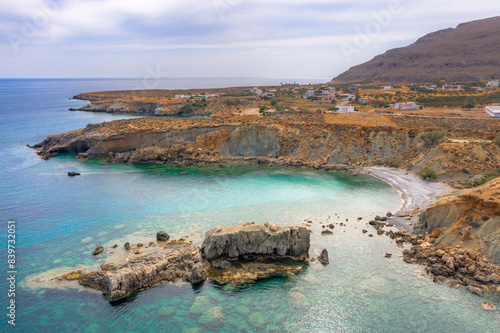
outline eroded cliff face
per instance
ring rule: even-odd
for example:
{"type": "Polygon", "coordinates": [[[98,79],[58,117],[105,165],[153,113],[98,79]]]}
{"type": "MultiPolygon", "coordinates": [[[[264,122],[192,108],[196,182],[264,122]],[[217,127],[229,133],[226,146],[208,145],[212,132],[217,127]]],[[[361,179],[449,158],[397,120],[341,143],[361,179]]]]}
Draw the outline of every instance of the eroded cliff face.
{"type": "Polygon", "coordinates": [[[81,157],[108,157],[110,162],[149,163],[180,161],[186,160],[209,161],[244,157],[277,159],[290,162],[325,164],[342,164],[371,163],[393,160],[403,161],[404,157],[413,158],[414,153],[411,149],[419,146],[418,139],[408,131],[403,129],[385,128],[365,128],[358,126],[337,126],[321,123],[314,123],[278,121],[232,122],[218,123],[214,121],[184,120],[180,124],[178,120],[166,119],[153,119],[141,118],[88,126],[84,129],[63,134],[50,136],[36,147],[42,157],[47,158],[64,152],[79,153],[81,157]]]}
{"type": "MultiPolygon", "coordinates": [[[[308,165],[313,167],[338,166],[359,166],[382,165],[405,168],[415,173],[424,167],[429,167],[437,171],[440,180],[457,181],[497,169],[500,164],[500,146],[488,140],[470,142],[466,137],[454,140],[447,140],[433,147],[427,147],[421,139],[418,130],[401,127],[327,124],[317,117],[310,119],[278,118],[267,117],[243,120],[236,118],[227,120],[201,119],[146,118],[122,120],[88,126],[83,129],[57,135],[52,135],[35,147],[44,159],[62,153],[78,153],[80,158],[107,157],[109,162],[132,163],[161,163],[170,162],[181,163],[216,162],[229,159],[252,158],[292,165],[308,165]]],[[[484,133],[472,133],[476,135],[487,137],[484,133]]],[[[455,133],[458,137],[464,133],[455,133]]]]}
{"type": "Polygon", "coordinates": [[[420,217],[420,225],[415,229],[421,232],[427,232],[436,237],[436,245],[453,246],[459,245],[470,251],[484,255],[497,264],[500,262],[500,177],[474,189],[462,191],[441,203],[426,210],[420,217]]]}

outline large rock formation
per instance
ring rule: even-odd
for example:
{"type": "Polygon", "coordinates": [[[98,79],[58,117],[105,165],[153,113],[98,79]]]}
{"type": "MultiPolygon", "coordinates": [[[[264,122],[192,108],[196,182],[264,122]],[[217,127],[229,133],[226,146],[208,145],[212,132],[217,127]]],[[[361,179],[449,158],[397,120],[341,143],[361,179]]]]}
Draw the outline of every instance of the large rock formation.
{"type": "Polygon", "coordinates": [[[461,24],[454,29],[450,28],[431,33],[421,38],[409,46],[390,50],[363,64],[354,67],[339,75],[335,80],[341,82],[380,81],[389,83],[408,82],[432,83],[442,78],[451,81],[472,81],[488,79],[492,75],[500,78],[500,59],[497,54],[500,47],[500,39],[498,33],[500,29],[500,16],[461,24]]]}
{"type": "Polygon", "coordinates": [[[295,226],[278,226],[276,231],[273,231],[270,226],[263,224],[246,224],[242,225],[214,228],[207,231],[201,248],[203,255],[207,260],[226,259],[249,259],[256,258],[305,260],[308,256],[310,244],[310,233],[305,227],[295,226]]]}
{"type": "Polygon", "coordinates": [[[500,177],[475,188],[463,190],[445,199],[436,205],[429,208],[420,216],[419,224],[415,227],[414,232],[422,234],[426,232],[435,236],[437,246],[459,246],[463,249],[483,255],[496,264],[500,264],[500,177]]]}
{"type": "Polygon", "coordinates": [[[302,261],[307,258],[310,244],[310,234],[306,228],[295,226],[279,226],[273,231],[268,224],[251,224],[220,228],[208,229],[202,251],[199,247],[177,242],[168,243],[163,250],[136,257],[123,264],[107,264],[101,265],[101,270],[89,273],[73,272],[65,276],[78,276],[78,282],[82,285],[101,290],[110,301],[120,300],[130,295],[134,292],[167,281],[173,281],[180,279],[193,284],[203,283],[208,277],[220,283],[232,283],[236,284],[277,275],[286,275],[290,276],[303,270],[301,264],[293,261],[302,261]],[[251,259],[257,261],[247,261],[234,263],[239,259],[251,259]],[[224,260],[230,258],[232,262],[224,260]]]}
{"type": "Polygon", "coordinates": [[[92,272],[87,274],[83,274],[79,279],[80,284],[100,290],[111,301],[115,301],[126,297],[138,290],[150,287],[156,284],[168,281],[173,281],[180,279],[195,284],[205,282],[207,275],[199,247],[184,245],[177,245],[170,248],[135,258],[123,264],[107,264],[101,266],[101,271],[92,272]]]}

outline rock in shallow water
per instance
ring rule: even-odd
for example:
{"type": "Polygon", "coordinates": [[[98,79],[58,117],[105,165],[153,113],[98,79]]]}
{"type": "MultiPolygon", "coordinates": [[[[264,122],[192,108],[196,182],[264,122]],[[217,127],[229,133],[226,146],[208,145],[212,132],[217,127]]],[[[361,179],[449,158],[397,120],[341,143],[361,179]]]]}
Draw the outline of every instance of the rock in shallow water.
{"type": "Polygon", "coordinates": [[[328,251],[325,249],[323,249],[321,253],[317,258],[322,264],[329,264],[329,260],[328,251]]]}
{"type": "Polygon", "coordinates": [[[174,281],[179,278],[194,284],[204,282],[207,276],[206,272],[203,266],[203,261],[200,249],[194,246],[181,245],[142,256],[132,259],[128,262],[121,264],[107,264],[101,266],[101,271],[92,272],[87,274],[83,274],[78,280],[81,285],[88,286],[102,291],[105,296],[111,301],[115,301],[126,297],[137,290],[149,287],[155,284],[166,281],[174,281]]]}
{"type": "Polygon", "coordinates": [[[104,253],[104,247],[102,246],[97,246],[92,253],[93,256],[94,254],[94,256],[102,253],[103,251],[104,253]]]}
{"type": "Polygon", "coordinates": [[[170,237],[169,234],[163,231],[159,231],[161,232],[158,232],[156,238],[157,236],[157,241],[168,241],[170,237]]]}
{"type": "Polygon", "coordinates": [[[220,258],[241,258],[247,256],[265,256],[269,259],[281,259],[285,258],[297,260],[304,260],[308,257],[308,253],[310,245],[310,234],[305,227],[293,226],[279,226],[275,232],[271,231],[268,227],[263,224],[255,224],[251,225],[240,225],[227,227],[223,227],[222,231],[217,232],[216,228],[211,229],[206,232],[204,241],[201,248],[204,257],[208,260],[212,260],[220,258]]]}
{"type": "Polygon", "coordinates": [[[492,304],[487,302],[483,302],[482,305],[483,309],[485,310],[492,311],[496,311],[496,307],[492,304]]]}

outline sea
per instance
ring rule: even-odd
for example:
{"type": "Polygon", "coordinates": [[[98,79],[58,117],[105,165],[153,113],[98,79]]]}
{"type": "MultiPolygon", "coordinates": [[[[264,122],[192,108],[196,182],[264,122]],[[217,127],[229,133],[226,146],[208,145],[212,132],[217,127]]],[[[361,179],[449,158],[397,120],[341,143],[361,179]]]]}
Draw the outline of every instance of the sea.
{"type": "MultiPolygon", "coordinates": [[[[28,146],[41,142],[49,135],[81,128],[90,123],[108,122],[133,116],[73,111],[67,110],[87,104],[70,98],[78,93],[105,90],[207,88],[270,85],[294,81],[279,79],[238,78],[192,78],[148,81],[144,79],[0,79],[0,249],[0,332],[359,332],[500,332],[499,312],[484,311],[481,305],[485,300],[500,308],[500,298],[493,293],[486,299],[473,295],[463,288],[453,289],[444,284],[437,284],[427,277],[423,266],[404,264],[401,250],[389,237],[379,235],[365,223],[374,216],[397,211],[401,204],[400,194],[386,183],[365,175],[246,164],[226,164],[224,168],[176,167],[169,165],[106,164],[104,160],[80,161],[73,155],[62,155],[44,161],[28,146]],[[124,242],[150,244],[158,231],[167,231],[174,239],[185,238],[200,245],[206,229],[247,222],[301,225],[307,223],[312,225],[310,257],[317,257],[324,248],[329,252],[330,264],[324,265],[316,261],[304,266],[303,272],[291,277],[275,277],[241,285],[221,285],[212,281],[196,286],[180,282],[161,284],[134,294],[123,301],[110,303],[101,293],[56,279],[62,274],[80,269],[98,268],[100,264],[124,260],[126,253],[123,247],[124,242]],[[335,223],[333,235],[321,235],[322,225],[335,223]],[[107,250],[97,257],[91,254],[96,245],[103,245],[107,250]],[[79,177],[67,177],[69,170],[81,173],[79,177]]],[[[296,80],[305,84],[314,80],[296,80]]]]}

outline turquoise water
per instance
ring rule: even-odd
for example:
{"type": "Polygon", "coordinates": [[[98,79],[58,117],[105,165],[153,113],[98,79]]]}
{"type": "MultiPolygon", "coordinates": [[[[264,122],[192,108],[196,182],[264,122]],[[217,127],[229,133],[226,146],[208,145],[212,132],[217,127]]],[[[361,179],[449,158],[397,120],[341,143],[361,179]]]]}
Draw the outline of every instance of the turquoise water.
{"type": "MultiPolygon", "coordinates": [[[[118,81],[0,80],[2,144],[0,148],[2,235],[6,234],[8,218],[17,222],[17,331],[26,332],[414,332],[500,332],[500,320],[497,313],[482,311],[481,304],[484,300],[465,291],[436,284],[421,275],[423,268],[402,263],[401,252],[391,239],[378,235],[364,224],[371,216],[397,210],[400,204],[400,197],[390,186],[370,177],[287,168],[250,165],[228,165],[223,169],[159,166],[106,165],[100,161],[82,162],[69,155],[43,161],[24,145],[38,143],[47,135],[84,126],[88,123],[117,119],[125,116],[65,111],[81,102],[69,101],[68,97],[83,91],[124,88],[136,83],[118,81]],[[300,225],[306,220],[313,221],[311,255],[316,256],[325,247],[330,253],[330,265],[324,266],[316,262],[306,267],[304,272],[292,278],[275,278],[235,287],[208,282],[198,287],[185,284],[164,284],[138,293],[118,304],[109,304],[102,295],[80,289],[76,286],[33,283],[32,278],[39,275],[51,277],[80,265],[93,266],[120,257],[122,244],[154,241],[156,231],[165,230],[177,238],[186,236],[198,244],[207,228],[250,221],[300,225]],[[97,244],[110,246],[116,243],[121,246],[112,254],[108,250],[99,258],[90,254],[97,244]],[[321,236],[321,223],[346,223],[345,227],[336,226],[332,236],[321,236]],[[81,172],[82,176],[70,178],[65,173],[72,170],[81,172]],[[387,252],[395,254],[389,259],[382,257],[387,252]]],[[[5,278],[1,279],[2,308],[7,306],[5,278]]],[[[499,306],[498,295],[485,300],[499,306]]],[[[2,330],[8,326],[5,317],[0,324],[2,330]]],[[[8,270],[2,263],[2,274],[8,270]]]]}

